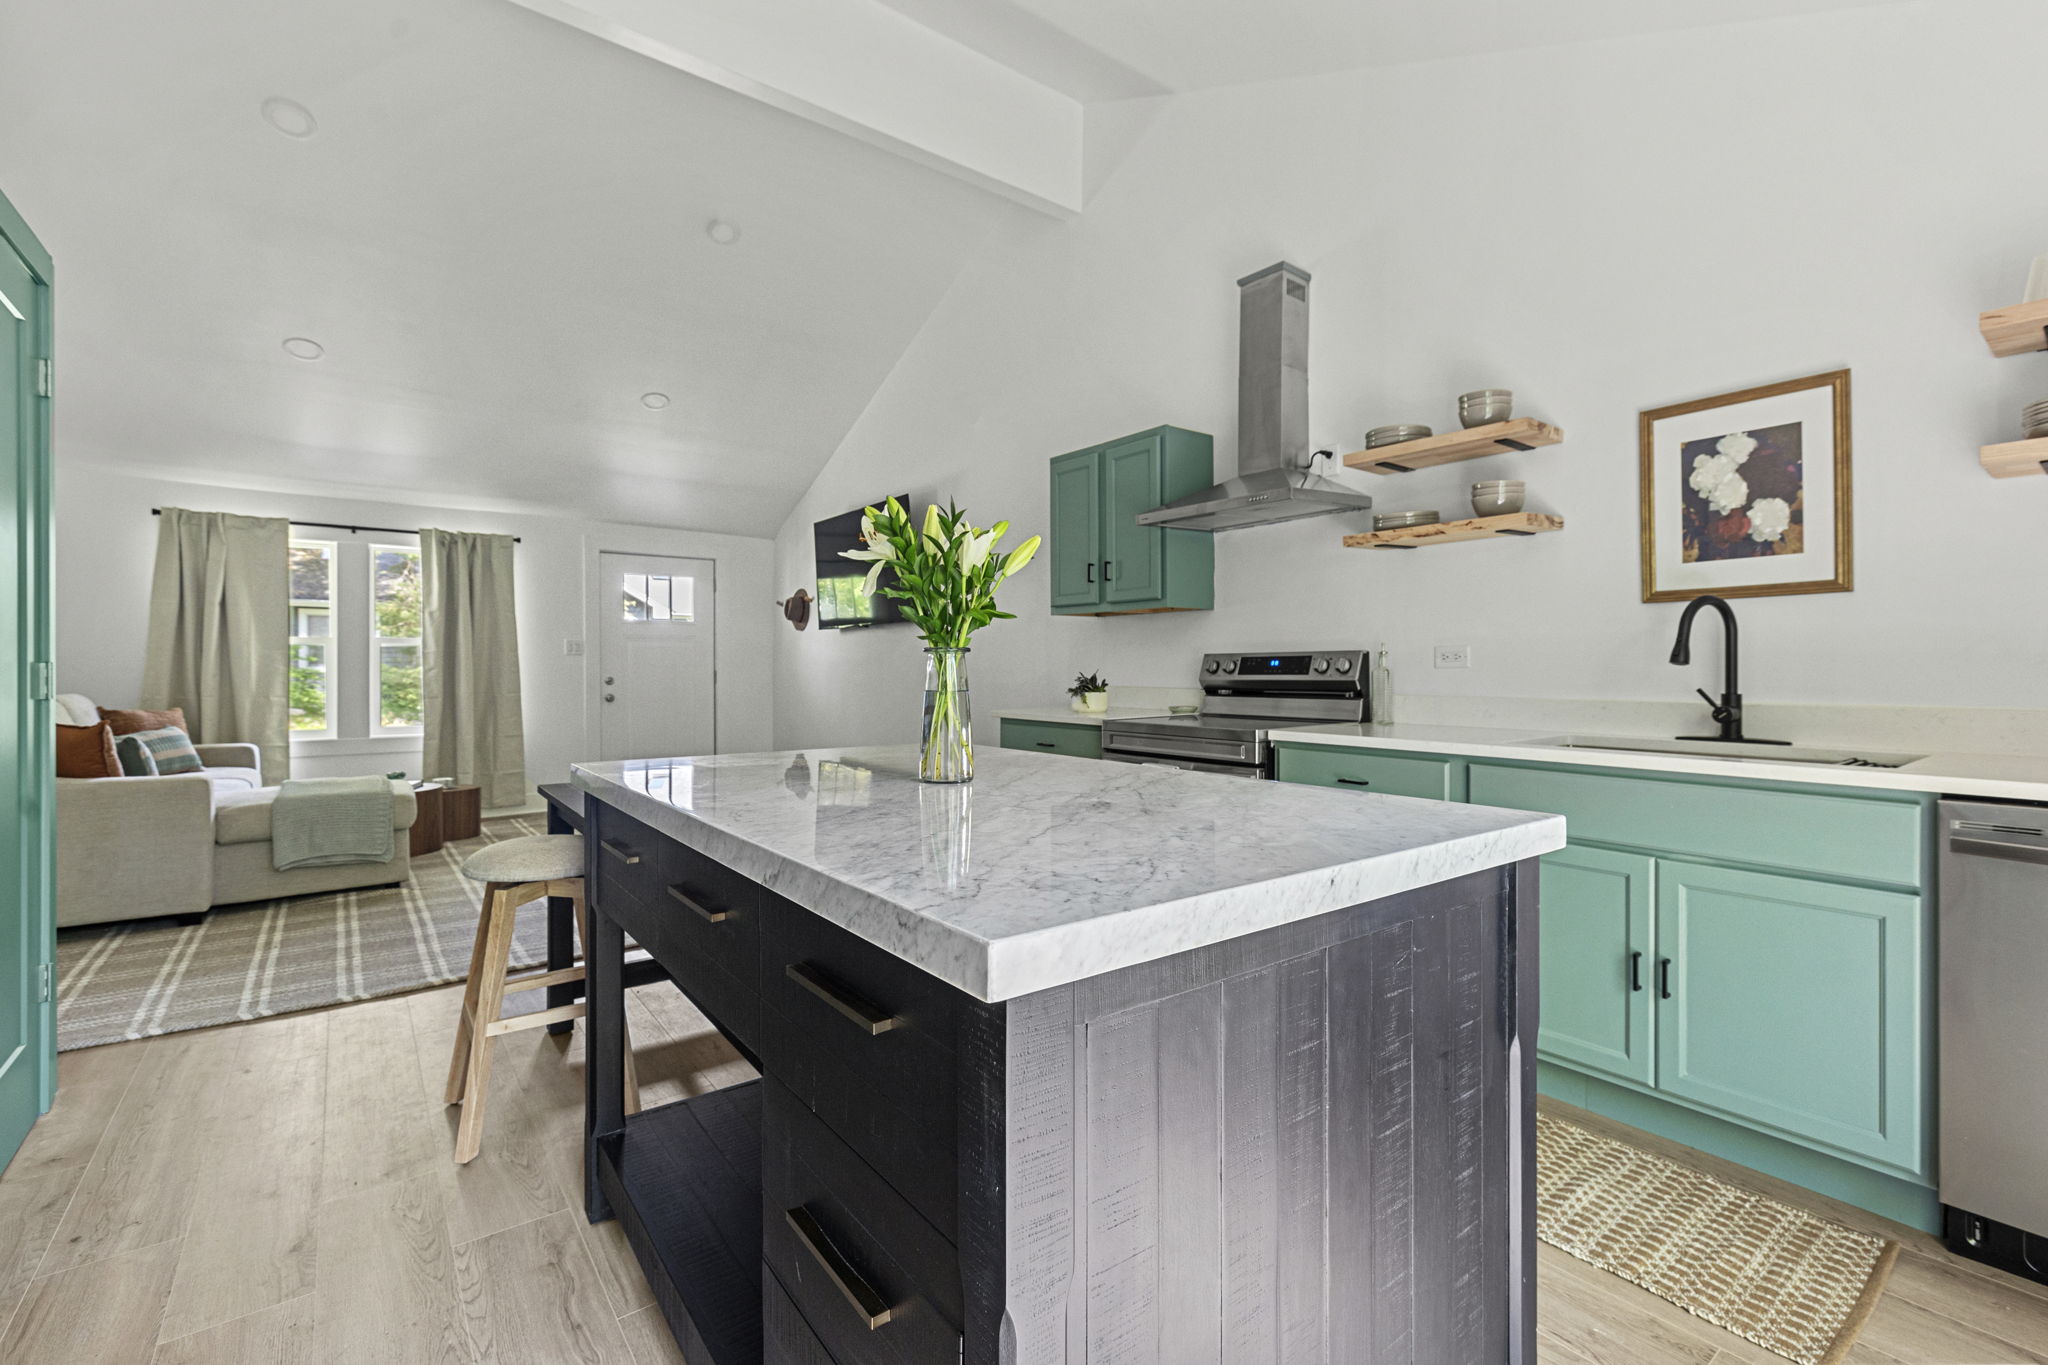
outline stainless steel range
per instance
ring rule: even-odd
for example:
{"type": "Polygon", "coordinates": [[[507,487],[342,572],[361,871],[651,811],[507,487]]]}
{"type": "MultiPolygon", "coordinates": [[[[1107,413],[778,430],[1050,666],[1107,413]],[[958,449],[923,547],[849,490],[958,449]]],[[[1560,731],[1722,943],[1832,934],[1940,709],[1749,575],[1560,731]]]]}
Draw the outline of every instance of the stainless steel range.
{"type": "Polygon", "coordinates": [[[1102,727],[1102,758],[1113,761],[1157,764],[1264,780],[1272,776],[1272,731],[1337,723],[1362,723],[1369,715],[1368,649],[1303,653],[1211,654],[1204,656],[1199,675],[1204,695],[1198,714],[1109,720],[1102,727]]]}

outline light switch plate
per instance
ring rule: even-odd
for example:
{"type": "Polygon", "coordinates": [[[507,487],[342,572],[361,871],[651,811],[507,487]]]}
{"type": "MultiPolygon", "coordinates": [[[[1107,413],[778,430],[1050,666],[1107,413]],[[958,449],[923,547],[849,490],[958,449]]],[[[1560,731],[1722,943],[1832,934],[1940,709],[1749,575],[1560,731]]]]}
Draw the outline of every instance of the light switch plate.
{"type": "Polygon", "coordinates": [[[1438,669],[1468,669],[1471,665],[1471,654],[1470,647],[1464,644],[1450,645],[1438,644],[1434,650],[1434,666],[1438,669]]]}

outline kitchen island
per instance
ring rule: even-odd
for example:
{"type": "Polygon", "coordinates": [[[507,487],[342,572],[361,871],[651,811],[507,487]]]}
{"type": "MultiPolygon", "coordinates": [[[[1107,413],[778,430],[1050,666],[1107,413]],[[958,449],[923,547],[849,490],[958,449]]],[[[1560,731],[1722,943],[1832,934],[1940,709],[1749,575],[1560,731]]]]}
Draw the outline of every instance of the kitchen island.
{"type": "Polygon", "coordinates": [[[1534,1361],[1535,857],[1563,846],[1561,818],[1398,797],[1347,796],[1161,768],[984,749],[971,785],[921,785],[909,747],[582,764],[591,905],[587,1211],[619,1219],[689,1360],[827,1365],[1342,1362],[1534,1361]],[[622,1092],[623,947],[630,935],[762,1073],[762,1079],[627,1117],[622,1092]]]}

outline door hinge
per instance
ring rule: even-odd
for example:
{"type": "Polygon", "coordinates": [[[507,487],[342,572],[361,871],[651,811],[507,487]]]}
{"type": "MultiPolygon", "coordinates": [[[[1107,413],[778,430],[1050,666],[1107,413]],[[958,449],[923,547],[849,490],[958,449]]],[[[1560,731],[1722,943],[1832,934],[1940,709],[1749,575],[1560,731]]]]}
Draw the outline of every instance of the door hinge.
{"type": "Polygon", "coordinates": [[[46,1003],[51,999],[52,987],[52,965],[48,963],[39,964],[38,973],[38,1003],[46,1003]]]}
{"type": "Polygon", "coordinates": [[[53,664],[48,661],[32,661],[29,666],[29,674],[28,683],[30,700],[43,701],[52,699],[54,695],[54,673],[53,664]]]}
{"type": "Polygon", "coordinates": [[[48,358],[38,358],[37,363],[37,392],[41,397],[49,398],[54,396],[53,361],[48,358]]]}

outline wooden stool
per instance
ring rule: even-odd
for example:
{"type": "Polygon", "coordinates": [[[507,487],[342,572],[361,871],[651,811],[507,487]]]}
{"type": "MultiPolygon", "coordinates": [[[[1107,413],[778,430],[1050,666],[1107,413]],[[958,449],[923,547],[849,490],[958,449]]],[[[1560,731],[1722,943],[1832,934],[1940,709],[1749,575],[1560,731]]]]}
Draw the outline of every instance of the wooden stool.
{"type": "MultiPolygon", "coordinates": [[[[500,1034],[585,1017],[586,1003],[579,1002],[508,1018],[501,1014],[505,994],[586,980],[584,965],[509,977],[509,958],[517,911],[522,905],[547,896],[563,896],[573,901],[579,943],[588,948],[588,925],[583,876],[583,839],[573,835],[542,835],[502,840],[472,854],[462,865],[463,875],[486,884],[444,1097],[446,1103],[463,1105],[456,1141],[455,1161],[469,1163],[480,1149],[492,1044],[500,1034]]],[[[625,1101],[628,1114],[639,1111],[638,1087],[629,1039],[625,1051],[625,1101]]]]}

